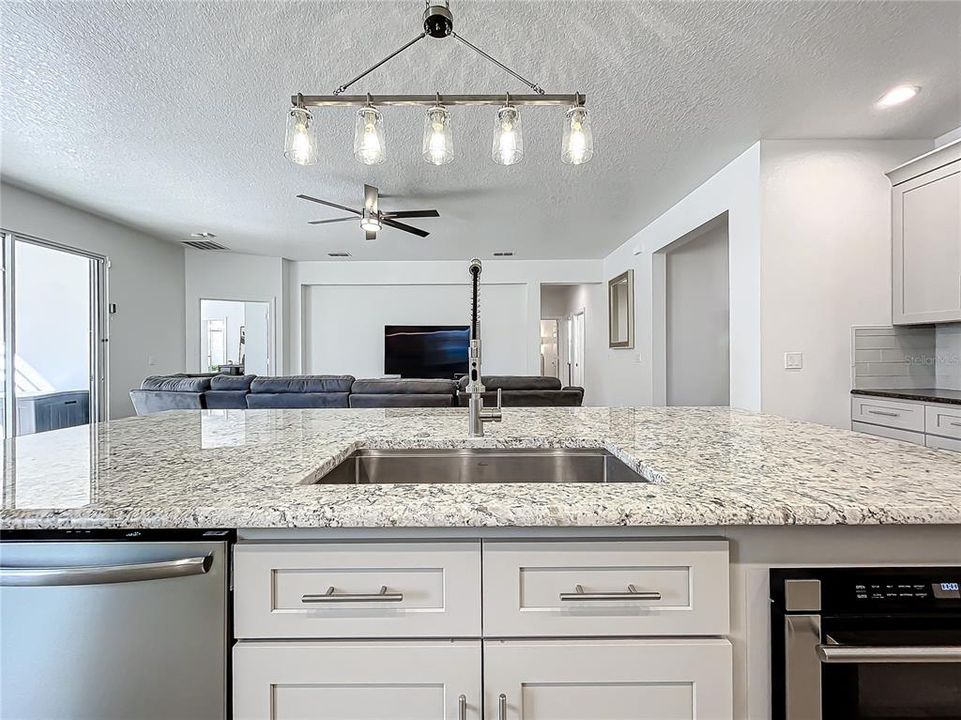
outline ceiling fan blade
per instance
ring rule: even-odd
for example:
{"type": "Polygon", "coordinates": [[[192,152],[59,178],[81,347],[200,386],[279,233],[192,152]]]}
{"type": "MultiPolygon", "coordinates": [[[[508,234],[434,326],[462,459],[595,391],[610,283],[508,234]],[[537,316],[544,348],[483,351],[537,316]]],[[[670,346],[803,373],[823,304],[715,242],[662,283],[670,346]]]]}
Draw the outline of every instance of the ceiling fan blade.
{"type": "Polygon", "coordinates": [[[298,194],[298,198],[306,200],[337,209],[352,213],[359,216],[363,214],[360,211],[341,205],[302,194],[298,194]]]}
{"type": "Polygon", "coordinates": [[[364,185],[365,203],[365,207],[373,214],[378,214],[378,188],[366,184],[364,185]]]}
{"type": "Polygon", "coordinates": [[[438,210],[408,210],[404,211],[386,212],[382,213],[382,217],[387,218],[415,218],[440,217],[438,210]]]}
{"type": "Polygon", "coordinates": [[[309,221],[308,224],[315,225],[334,223],[349,221],[356,222],[357,218],[352,216],[353,217],[347,217],[331,219],[313,221],[309,221]]]}
{"type": "Polygon", "coordinates": [[[376,240],[377,236],[377,232],[368,230],[367,232],[366,230],[366,240],[370,241],[372,240],[376,240]]]}
{"type": "Polygon", "coordinates": [[[382,224],[397,229],[422,237],[426,237],[430,234],[427,231],[386,218],[381,219],[382,224]]]}

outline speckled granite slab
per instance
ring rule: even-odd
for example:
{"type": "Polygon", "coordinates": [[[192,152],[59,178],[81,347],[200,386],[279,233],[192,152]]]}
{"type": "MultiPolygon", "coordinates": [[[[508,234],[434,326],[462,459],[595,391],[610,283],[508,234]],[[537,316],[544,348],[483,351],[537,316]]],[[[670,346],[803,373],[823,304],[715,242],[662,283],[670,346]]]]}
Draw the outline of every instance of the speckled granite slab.
{"type": "Polygon", "coordinates": [[[961,524],[961,455],[776,417],[720,408],[506,408],[503,423],[487,426],[487,438],[466,438],[466,409],[446,409],[399,409],[180,411],[46,433],[8,441],[4,450],[3,501],[0,522],[3,528],[364,527],[629,526],[687,526],[812,524],[961,524]],[[457,448],[470,447],[604,447],[652,482],[635,484],[334,485],[312,484],[357,448],[457,448]]]}

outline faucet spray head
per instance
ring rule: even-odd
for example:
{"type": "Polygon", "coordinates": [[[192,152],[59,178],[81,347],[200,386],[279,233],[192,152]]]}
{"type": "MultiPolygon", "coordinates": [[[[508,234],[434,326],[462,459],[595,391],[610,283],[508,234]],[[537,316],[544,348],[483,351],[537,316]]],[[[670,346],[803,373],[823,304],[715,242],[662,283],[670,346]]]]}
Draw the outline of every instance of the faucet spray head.
{"type": "Polygon", "coordinates": [[[480,274],[482,270],[482,264],[481,260],[477,258],[473,258],[470,262],[469,266],[469,270],[470,274],[475,276],[480,274]]]}

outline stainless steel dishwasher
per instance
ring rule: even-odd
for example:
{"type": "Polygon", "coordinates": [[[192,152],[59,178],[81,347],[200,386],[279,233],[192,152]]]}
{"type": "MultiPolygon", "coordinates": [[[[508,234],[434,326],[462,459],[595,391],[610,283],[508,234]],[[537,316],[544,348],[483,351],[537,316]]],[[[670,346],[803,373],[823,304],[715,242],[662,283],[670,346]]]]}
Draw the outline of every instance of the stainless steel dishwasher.
{"type": "Polygon", "coordinates": [[[5,533],[0,552],[0,716],[5,720],[224,720],[227,712],[227,561],[228,535],[224,530],[190,533],[68,534],[89,538],[80,540],[57,538],[35,542],[28,533],[5,533]]]}

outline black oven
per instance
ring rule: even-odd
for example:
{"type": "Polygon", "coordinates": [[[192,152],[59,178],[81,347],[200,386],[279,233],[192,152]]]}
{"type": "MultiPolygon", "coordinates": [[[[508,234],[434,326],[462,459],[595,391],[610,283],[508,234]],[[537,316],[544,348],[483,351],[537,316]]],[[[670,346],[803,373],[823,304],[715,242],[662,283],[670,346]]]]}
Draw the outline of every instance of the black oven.
{"type": "Polygon", "coordinates": [[[961,567],[869,568],[771,569],[770,576],[772,619],[772,716],[774,720],[854,720],[961,719],[961,567]]]}

